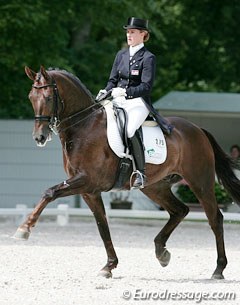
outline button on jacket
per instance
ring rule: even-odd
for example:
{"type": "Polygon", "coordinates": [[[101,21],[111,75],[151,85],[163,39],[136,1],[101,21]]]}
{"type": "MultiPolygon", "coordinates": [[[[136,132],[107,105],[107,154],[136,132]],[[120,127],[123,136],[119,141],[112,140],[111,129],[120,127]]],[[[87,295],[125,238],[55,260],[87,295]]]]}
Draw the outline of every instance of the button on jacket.
{"type": "Polygon", "coordinates": [[[150,96],[155,76],[156,62],[155,56],[144,47],[137,51],[134,55],[130,60],[129,53],[129,49],[120,50],[117,54],[113,64],[110,76],[107,85],[105,89],[108,91],[113,88],[117,87],[126,88],[127,97],[125,98],[129,99],[138,97],[142,97],[146,103],[151,104],[150,96]]]}

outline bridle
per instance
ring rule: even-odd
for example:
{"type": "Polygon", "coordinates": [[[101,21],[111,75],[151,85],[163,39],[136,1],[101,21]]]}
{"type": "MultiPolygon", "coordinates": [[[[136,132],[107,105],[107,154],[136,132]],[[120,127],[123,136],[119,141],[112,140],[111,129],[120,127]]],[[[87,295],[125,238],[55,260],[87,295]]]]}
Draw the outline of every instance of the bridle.
{"type": "Polygon", "coordinates": [[[44,121],[49,122],[49,126],[50,130],[54,132],[56,134],[58,133],[57,129],[60,122],[59,115],[59,102],[60,102],[62,106],[62,111],[64,107],[63,99],[61,101],[58,90],[57,85],[54,79],[53,80],[51,84],[40,85],[38,86],[33,84],[32,87],[36,89],[40,89],[49,87],[53,87],[53,111],[51,116],[41,115],[35,115],[35,121],[40,121],[40,122],[44,121]]]}
{"type": "Polygon", "coordinates": [[[44,121],[49,122],[49,129],[57,135],[60,131],[63,131],[71,127],[88,118],[88,116],[93,114],[94,112],[100,110],[98,109],[103,108],[103,105],[100,103],[93,104],[86,108],[65,118],[61,121],[59,117],[59,103],[61,103],[62,107],[62,112],[64,108],[64,102],[60,97],[58,90],[57,85],[54,79],[53,80],[51,84],[40,85],[38,86],[33,84],[32,87],[36,89],[40,89],[49,87],[53,87],[53,111],[51,116],[41,115],[35,115],[35,121],[40,121],[40,122],[44,121]],[[84,118],[79,119],[79,116],[83,117],[83,113],[85,115],[84,118]],[[90,110],[91,112],[90,114],[86,116],[86,115],[90,110]],[[95,107],[95,111],[92,112],[92,111],[95,107]],[[70,125],[68,124],[70,121],[70,125]],[[59,126],[61,125],[62,127],[59,126]]]}

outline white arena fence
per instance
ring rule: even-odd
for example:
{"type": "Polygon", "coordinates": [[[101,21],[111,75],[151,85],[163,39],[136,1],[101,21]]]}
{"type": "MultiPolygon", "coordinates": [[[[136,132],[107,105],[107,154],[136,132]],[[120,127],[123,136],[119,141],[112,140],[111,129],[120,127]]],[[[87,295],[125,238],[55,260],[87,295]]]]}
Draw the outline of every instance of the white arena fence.
{"type": "MultiPolygon", "coordinates": [[[[57,225],[61,226],[65,226],[69,224],[71,216],[88,217],[94,217],[90,209],[76,208],[71,208],[65,204],[60,204],[55,208],[47,208],[42,212],[41,217],[48,216],[55,216],[57,225]]],[[[160,220],[169,220],[169,215],[166,211],[148,210],[123,210],[117,209],[117,210],[106,208],[106,212],[108,219],[113,218],[131,219],[160,220]]],[[[33,208],[29,208],[25,205],[17,205],[16,208],[0,208],[0,217],[9,217],[15,219],[16,223],[19,224],[26,219],[27,215],[32,212],[33,208]]],[[[192,221],[207,221],[206,213],[202,212],[197,212],[191,211],[185,218],[185,220],[192,221]]],[[[231,222],[240,222],[240,213],[226,213],[222,212],[224,217],[224,221],[231,222]]]]}

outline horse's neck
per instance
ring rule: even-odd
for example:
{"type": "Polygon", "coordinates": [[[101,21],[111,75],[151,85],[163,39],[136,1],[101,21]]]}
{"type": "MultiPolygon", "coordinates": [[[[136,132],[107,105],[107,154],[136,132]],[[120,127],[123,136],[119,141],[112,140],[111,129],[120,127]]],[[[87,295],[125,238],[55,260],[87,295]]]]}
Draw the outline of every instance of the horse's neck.
{"type": "Polygon", "coordinates": [[[80,128],[82,122],[85,126],[87,122],[95,119],[95,116],[101,106],[99,103],[95,103],[93,99],[86,89],[68,79],[68,78],[63,77],[59,79],[56,79],[57,85],[59,92],[60,98],[62,101],[62,109],[59,109],[59,114],[60,124],[58,125],[58,129],[61,133],[63,137],[66,130],[68,131],[67,134],[71,133],[72,127],[74,127],[73,130],[74,130],[77,124],[80,128]]]}
{"type": "Polygon", "coordinates": [[[80,88],[66,78],[63,83],[62,79],[59,83],[60,84],[59,89],[59,93],[61,100],[62,98],[63,106],[63,110],[61,116],[63,118],[64,118],[81,111],[88,108],[92,105],[94,104],[94,102],[91,97],[92,96],[89,96],[85,90],[80,88]]]}
{"type": "MultiPolygon", "coordinates": [[[[93,105],[80,111],[75,113],[60,120],[58,127],[58,131],[62,144],[69,142],[75,142],[77,138],[79,139],[83,139],[83,142],[90,136],[96,135],[96,129],[99,133],[101,129],[105,129],[106,125],[106,118],[105,113],[102,109],[101,103],[94,103],[93,105]]],[[[98,138],[98,133],[97,136],[98,138]]]]}

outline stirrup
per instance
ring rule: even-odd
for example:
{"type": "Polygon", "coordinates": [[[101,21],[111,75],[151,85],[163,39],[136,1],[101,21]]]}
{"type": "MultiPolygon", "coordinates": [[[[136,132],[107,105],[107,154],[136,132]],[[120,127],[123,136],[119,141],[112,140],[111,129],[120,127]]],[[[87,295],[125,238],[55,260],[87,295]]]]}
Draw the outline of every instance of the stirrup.
{"type": "Polygon", "coordinates": [[[130,177],[130,188],[131,190],[136,189],[141,189],[145,187],[144,182],[145,184],[146,177],[143,173],[138,170],[134,170],[136,171],[133,171],[130,177]],[[133,183],[132,184],[133,179],[133,175],[134,176],[137,175],[138,175],[138,179],[140,180],[140,184],[136,186],[134,186],[135,183],[137,178],[135,178],[133,183]]]}

